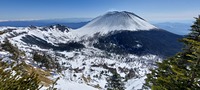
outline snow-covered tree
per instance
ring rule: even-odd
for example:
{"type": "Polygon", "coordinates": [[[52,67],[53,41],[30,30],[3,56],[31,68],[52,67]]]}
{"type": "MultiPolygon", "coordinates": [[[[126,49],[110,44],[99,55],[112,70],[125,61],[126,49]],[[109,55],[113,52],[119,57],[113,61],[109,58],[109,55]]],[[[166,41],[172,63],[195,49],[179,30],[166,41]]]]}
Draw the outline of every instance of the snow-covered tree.
{"type": "Polygon", "coordinates": [[[125,89],[124,84],[121,77],[118,73],[114,73],[111,77],[108,78],[107,83],[108,81],[106,88],[107,86],[107,90],[124,90],[125,89]]]}

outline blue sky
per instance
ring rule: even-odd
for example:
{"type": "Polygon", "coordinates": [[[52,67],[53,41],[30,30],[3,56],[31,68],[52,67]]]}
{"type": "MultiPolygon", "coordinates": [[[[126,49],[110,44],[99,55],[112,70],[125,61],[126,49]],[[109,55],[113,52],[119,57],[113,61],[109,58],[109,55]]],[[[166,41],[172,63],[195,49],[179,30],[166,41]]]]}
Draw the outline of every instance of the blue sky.
{"type": "Polygon", "coordinates": [[[155,22],[172,21],[181,21],[192,20],[192,19],[200,14],[200,0],[1,0],[0,3],[0,21],[5,20],[21,20],[40,19],[44,19],[65,18],[93,18],[99,15],[101,15],[109,11],[117,10],[120,11],[129,11],[134,13],[140,16],[149,21],[155,22]]]}

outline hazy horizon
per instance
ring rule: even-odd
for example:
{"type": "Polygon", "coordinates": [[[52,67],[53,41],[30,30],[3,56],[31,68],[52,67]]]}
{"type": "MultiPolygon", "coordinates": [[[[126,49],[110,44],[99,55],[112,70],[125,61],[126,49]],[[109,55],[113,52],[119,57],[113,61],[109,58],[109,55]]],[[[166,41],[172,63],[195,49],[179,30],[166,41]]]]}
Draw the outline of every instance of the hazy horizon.
{"type": "Polygon", "coordinates": [[[124,1],[120,0],[70,0],[59,0],[61,1],[53,0],[1,0],[0,10],[1,14],[0,21],[8,21],[29,20],[38,20],[53,19],[74,18],[91,18],[91,19],[104,14],[109,11],[127,11],[132,12],[151,22],[166,22],[173,21],[171,22],[184,21],[192,21],[194,17],[197,17],[200,11],[199,0],[193,0],[192,2],[188,0],[175,1],[173,0],[154,0],[150,1],[146,0],[128,0],[124,1]]]}

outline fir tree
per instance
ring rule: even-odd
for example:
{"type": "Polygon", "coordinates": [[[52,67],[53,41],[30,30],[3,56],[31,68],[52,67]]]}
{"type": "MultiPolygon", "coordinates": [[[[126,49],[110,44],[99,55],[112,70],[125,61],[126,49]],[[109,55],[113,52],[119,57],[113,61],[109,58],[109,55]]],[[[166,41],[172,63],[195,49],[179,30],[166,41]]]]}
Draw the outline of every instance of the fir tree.
{"type": "Polygon", "coordinates": [[[29,74],[23,71],[22,72],[22,68],[24,64],[24,63],[17,65],[16,66],[13,62],[13,64],[9,65],[6,63],[1,62],[0,65],[1,66],[0,69],[0,90],[39,90],[41,86],[39,83],[41,82],[38,79],[37,75],[33,73],[29,73],[29,74]]]}
{"type": "Polygon", "coordinates": [[[2,49],[3,49],[13,54],[11,58],[15,60],[17,60],[19,58],[20,54],[20,50],[16,47],[12,45],[8,39],[7,38],[4,42],[4,44],[1,44],[2,49]]]}
{"type": "Polygon", "coordinates": [[[191,33],[185,38],[181,40],[185,45],[185,46],[183,49],[183,51],[168,59],[160,63],[157,63],[158,67],[155,69],[153,71],[152,69],[150,74],[147,74],[147,77],[146,82],[144,86],[144,88],[148,89],[150,88],[153,90],[199,90],[200,88],[200,16],[199,16],[191,27],[191,33]]]}
{"type": "Polygon", "coordinates": [[[125,90],[124,83],[123,84],[122,79],[118,73],[114,73],[113,76],[112,76],[106,81],[108,82],[107,85],[107,90],[125,90]]]}
{"type": "Polygon", "coordinates": [[[44,53],[41,54],[37,52],[36,51],[33,55],[33,60],[37,62],[38,65],[39,63],[40,67],[44,67],[48,69],[58,69],[58,71],[61,71],[61,67],[57,61],[56,63],[56,59],[54,60],[55,59],[51,59],[53,58],[48,55],[44,53]]]}

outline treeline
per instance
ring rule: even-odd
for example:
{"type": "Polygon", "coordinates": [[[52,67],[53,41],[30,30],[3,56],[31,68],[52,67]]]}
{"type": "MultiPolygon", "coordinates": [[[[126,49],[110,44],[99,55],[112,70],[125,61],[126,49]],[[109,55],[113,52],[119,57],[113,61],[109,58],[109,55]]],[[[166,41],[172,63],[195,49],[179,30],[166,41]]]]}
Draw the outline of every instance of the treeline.
{"type": "MultiPolygon", "coordinates": [[[[1,50],[7,51],[12,55],[6,58],[10,58],[10,62],[8,63],[4,61],[2,61],[3,58],[0,59],[0,90],[38,90],[43,87],[44,84],[47,88],[47,86],[52,86],[46,89],[49,90],[56,90],[56,88],[54,88],[54,84],[57,83],[47,77],[51,75],[49,71],[50,70],[46,70],[46,71],[36,67],[34,67],[25,63],[22,59],[26,59],[25,58],[21,58],[25,56],[25,54],[24,52],[19,50],[17,47],[10,43],[10,42],[7,38],[1,45],[1,50]]],[[[37,63],[38,62],[42,63],[42,66],[46,67],[47,69],[57,68],[59,67],[58,63],[55,63],[51,57],[47,55],[40,55],[37,53],[36,52],[33,56],[33,61],[34,59],[37,63]]]]}

